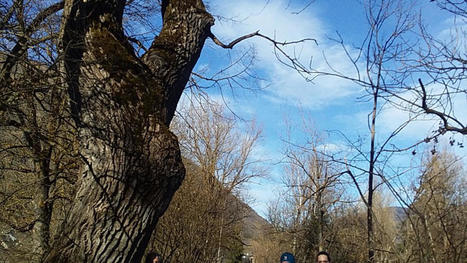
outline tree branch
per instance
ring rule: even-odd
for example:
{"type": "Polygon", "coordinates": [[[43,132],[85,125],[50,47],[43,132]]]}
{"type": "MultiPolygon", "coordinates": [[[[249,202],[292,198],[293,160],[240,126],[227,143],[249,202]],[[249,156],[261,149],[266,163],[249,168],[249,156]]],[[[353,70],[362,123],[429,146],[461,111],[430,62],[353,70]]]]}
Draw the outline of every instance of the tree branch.
{"type": "Polygon", "coordinates": [[[451,131],[458,132],[466,136],[467,132],[467,127],[466,127],[459,121],[450,116],[449,116],[442,112],[432,109],[427,106],[427,97],[426,90],[423,83],[422,83],[421,79],[418,79],[420,85],[422,90],[422,109],[428,114],[433,114],[437,116],[441,119],[443,123],[443,127],[441,128],[447,131],[451,131]],[[454,121],[461,126],[459,127],[461,128],[450,126],[448,122],[448,118],[454,121]]]}
{"type": "Polygon", "coordinates": [[[265,39],[271,42],[275,45],[281,45],[283,46],[288,45],[295,44],[307,41],[312,41],[318,44],[316,40],[311,38],[307,38],[295,41],[291,41],[289,42],[285,41],[283,42],[279,42],[265,35],[261,34],[258,29],[258,31],[242,36],[234,40],[228,44],[227,45],[223,43],[211,32],[210,32],[208,36],[212,39],[214,43],[226,49],[232,49],[235,45],[244,40],[250,38],[257,36],[265,39]]]}
{"type": "Polygon", "coordinates": [[[46,18],[64,8],[64,2],[62,1],[52,5],[46,8],[39,13],[33,20],[22,35],[12,50],[7,56],[7,58],[1,69],[0,78],[4,82],[14,65],[17,63],[19,57],[21,57],[27,50],[27,44],[30,40],[30,36],[35,32],[36,32],[38,27],[46,18]]]}

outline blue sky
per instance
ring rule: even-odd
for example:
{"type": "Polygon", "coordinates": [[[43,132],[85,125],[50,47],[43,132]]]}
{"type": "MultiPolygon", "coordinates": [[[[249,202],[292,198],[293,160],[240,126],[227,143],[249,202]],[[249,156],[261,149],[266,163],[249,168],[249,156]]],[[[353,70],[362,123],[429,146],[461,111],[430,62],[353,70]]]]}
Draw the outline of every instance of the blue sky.
{"type": "MultiPolygon", "coordinates": [[[[282,144],[281,140],[285,135],[285,120],[295,123],[305,118],[312,122],[316,128],[324,134],[328,130],[339,130],[351,138],[359,136],[368,137],[367,115],[370,111],[370,105],[358,99],[364,92],[361,87],[345,80],[328,77],[321,77],[309,83],[296,72],[278,62],[271,43],[260,38],[253,38],[242,42],[231,50],[225,50],[215,45],[208,39],[200,59],[194,71],[204,75],[210,76],[244,54],[255,55],[254,64],[250,69],[250,73],[255,74],[259,79],[248,78],[238,79],[242,86],[237,85],[229,86],[225,81],[220,88],[210,88],[205,90],[213,99],[226,104],[236,114],[246,120],[255,120],[263,130],[262,137],[255,152],[255,158],[266,160],[269,171],[269,176],[250,184],[248,194],[256,200],[250,204],[260,215],[265,215],[267,204],[282,188],[280,176],[283,171],[282,166],[275,164],[281,161],[282,144]]],[[[345,57],[345,53],[339,45],[328,38],[336,38],[336,30],[340,33],[349,47],[360,43],[365,36],[367,29],[362,2],[355,0],[315,0],[304,10],[298,13],[308,2],[304,1],[278,0],[244,0],[232,1],[221,0],[208,2],[209,11],[218,17],[212,31],[218,38],[227,43],[240,36],[259,30],[263,34],[270,36],[280,41],[290,41],[306,38],[317,39],[318,45],[311,41],[285,48],[288,53],[298,56],[307,64],[312,57],[312,65],[316,68],[328,70],[323,54],[331,65],[345,74],[355,75],[355,70],[345,57]]],[[[431,119],[424,119],[410,124],[395,142],[407,145],[423,138],[436,128],[438,122],[431,119]]],[[[450,25],[448,18],[428,1],[415,1],[417,9],[422,10],[432,23],[428,29],[432,32],[440,35],[448,30],[450,25]]],[[[386,106],[380,113],[377,129],[382,138],[408,118],[408,114],[386,106]]],[[[329,147],[345,148],[343,139],[334,135],[325,136],[329,147]]],[[[458,115],[465,121],[467,117],[466,97],[458,99],[458,115]]],[[[395,165],[408,166],[410,161],[407,156],[394,158],[395,165]]],[[[456,153],[465,159],[467,152],[463,149],[456,148],[456,153]]],[[[243,67],[234,66],[226,72],[236,72],[243,67]]],[[[295,138],[298,142],[303,134],[297,133],[295,138]]],[[[461,136],[456,136],[457,141],[465,141],[461,136]]]]}

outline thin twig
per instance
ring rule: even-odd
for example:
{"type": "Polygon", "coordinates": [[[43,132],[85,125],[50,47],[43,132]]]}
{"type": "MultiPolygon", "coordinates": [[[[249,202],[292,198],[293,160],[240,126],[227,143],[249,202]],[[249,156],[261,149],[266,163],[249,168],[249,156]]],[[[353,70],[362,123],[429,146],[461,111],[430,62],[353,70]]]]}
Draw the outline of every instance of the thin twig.
{"type": "Polygon", "coordinates": [[[137,39],[132,37],[128,37],[128,41],[132,42],[138,45],[138,47],[142,49],[147,53],[148,51],[141,42],[137,39]]]}

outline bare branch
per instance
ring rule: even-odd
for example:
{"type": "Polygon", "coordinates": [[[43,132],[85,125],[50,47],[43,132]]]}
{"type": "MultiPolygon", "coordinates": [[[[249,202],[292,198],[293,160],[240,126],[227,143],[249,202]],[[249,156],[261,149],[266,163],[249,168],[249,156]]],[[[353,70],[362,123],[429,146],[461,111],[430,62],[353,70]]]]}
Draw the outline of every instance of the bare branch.
{"type": "Polygon", "coordinates": [[[467,132],[467,127],[466,127],[458,120],[442,112],[432,109],[427,106],[427,96],[425,87],[420,78],[418,80],[422,90],[422,109],[428,114],[433,114],[437,116],[441,119],[443,123],[443,127],[442,128],[446,131],[451,131],[460,133],[466,136],[467,132]],[[461,126],[460,127],[460,128],[449,125],[448,120],[449,118],[461,126]]]}
{"type": "Polygon", "coordinates": [[[312,41],[318,44],[316,40],[311,38],[306,38],[295,41],[289,41],[291,42],[286,41],[282,42],[277,41],[265,35],[261,34],[258,29],[258,31],[242,36],[234,40],[228,44],[227,45],[223,43],[211,32],[209,36],[213,41],[216,44],[226,49],[232,49],[235,45],[244,40],[247,39],[257,36],[265,39],[271,42],[276,46],[279,45],[284,46],[294,44],[296,44],[307,41],[312,41]]]}
{"type": "Polygon", "coordinates": [[[21,57],[27,50],[27,44],[30,40],[30,36],[36,31],[38,27],[46,18],[64,8],[64,1],[60,2],[52,5],[48,7],[43,10],[34,18],[32,22],[22,34],[23,34],[19,39],[17,43],[8,55],[6,60],[3,64],[0,73],[0,78],[3,82],[10,72],[12,68],[16,63],[19,57],[21,57]]]}
{"type": "Polygon", "coordinates": [[[129,41],[134,43],[138,45],[139,48],[144,50],[146,52],[148,51],[146,47],[137,39],[132,37],[128,37],[128,39],[129,41]]]}

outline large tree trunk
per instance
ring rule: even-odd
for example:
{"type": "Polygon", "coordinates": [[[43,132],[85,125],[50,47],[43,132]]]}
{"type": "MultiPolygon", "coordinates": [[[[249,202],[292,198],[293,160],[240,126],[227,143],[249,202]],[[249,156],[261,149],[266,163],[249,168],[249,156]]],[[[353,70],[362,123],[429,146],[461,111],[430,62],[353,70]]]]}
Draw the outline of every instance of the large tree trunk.
{"type": "Polygon", "coordinates": [[[122,31],[122,19],[125,0],[67,0],[65,4],[62,37],[67,83],[70,95],[72,114],[76,122],[78,138],[80,142],[80,153],[85,164],[81,174],[80,185],[71,210],[61,235],[56,240],[46,262],[140,262],[152,232],[184,177],[185,172],[180,155],[177,138],[169,131],[168,126],[174,115],[176,106],[196,62],[214,21],[211,15],[207,13],[201,0],[182,0],[162,1],[164,24],[161,32],[142,59],[136,57],[122,31]]]}

